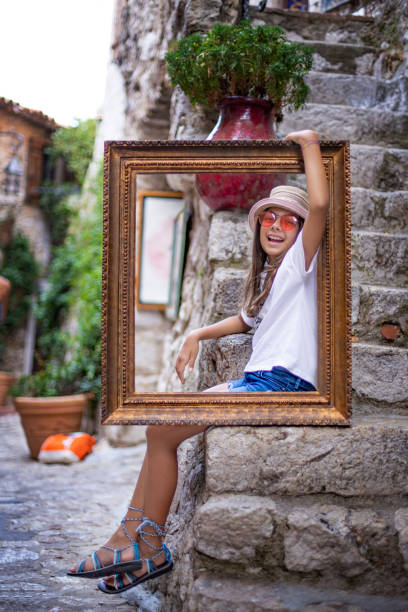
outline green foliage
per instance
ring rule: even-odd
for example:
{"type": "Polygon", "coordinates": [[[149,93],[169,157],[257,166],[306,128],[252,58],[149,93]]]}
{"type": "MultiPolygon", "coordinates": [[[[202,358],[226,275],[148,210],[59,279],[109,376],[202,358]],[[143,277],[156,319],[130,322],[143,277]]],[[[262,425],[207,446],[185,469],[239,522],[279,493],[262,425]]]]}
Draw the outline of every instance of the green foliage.
{"type": "Polygon", "coordinates": [[[85,121],[81,121],[77,120],[77,125],[58,129],[52,136],[52,144],[49,150],[51,160],[54,161],[59,157],[63,157],[67,164],[68,169],[72,172],[80,185],[82,185],[93,154],[93,150],[96,132],[96,120],[90,119],[85,121]]]}
{"type": "Polygon", "coordinates": [[[47,220],[52,244],[54,247],[62,244],[66,236],[70,221],[71,216],[70,195],[78,191],[77,185],[66,183],[57,185],[52,181],[48,180],[43,182],[41,189],[40,207],[41,207],[47,220]]]}
{"type": "Polygon", "coordinates": [[[263,25],[254,27],[247,21],[243,21],[238,25],[217,24],[205,35],[197,33],[177,41],[173,49],[166,54],[167,68],[173,86],[179,85],[194,105],[198,103],[210,109],[214,108],[225,96],[240,96],[260,98],[270,100],[279,112],[283,106],[289,109],[297,109],[304,103],[309,90],[303,78],[312,67],[313,49],[298,43],[287,40],[284,30],[276,26],[263,25]]]}
{"type": "Polygon", "coordinates": [[[11,284],[11,290],[6,318],[2,322],[0,326],[0,358],[3,353],[6,345],[6,341],[15,330],[25,322],[30,309],[31,301],[31,297],[35,290],[39,272],[38,265],[33,255],[30,250],[29,241],[23,234],[19,232],[15,236],[11,242],[3,251],[4,257],[2,266],[0,268],[0,275],[8,279],[11,284]]]}
{"type": "Polygon", "coordinates": [[[102,227],[102,187],[103,171],[101,167],[90,197],[96,196],[92,212],[86,216],[82,216],[77,212],[72,214],[70,228],[64,243],[55,249],[47,286],[40,294],[36,313],[39,333],[37,344],[37,364],[41,368],[35,375],[22,377],[12,389],[12,395],[51,396],[83,392],[93,392],[96,402],[100,397],[100,379],[101,345],[100,333],[101,299],[102,227]],[[63,329],[63,324],[68,311],[75,321],[74,329],[70,332],[63,329]]]}

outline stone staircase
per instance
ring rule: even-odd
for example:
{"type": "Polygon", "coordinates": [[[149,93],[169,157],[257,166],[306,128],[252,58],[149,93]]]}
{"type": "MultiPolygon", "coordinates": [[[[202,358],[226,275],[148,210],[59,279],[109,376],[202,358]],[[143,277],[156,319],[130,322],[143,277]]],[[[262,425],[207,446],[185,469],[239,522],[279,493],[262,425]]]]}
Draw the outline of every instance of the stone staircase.
{"type": "MultiPolygon", "coordinates": [[[[208,432],[204,441],[187,442],[180,461],[187,466],[177,509],[171,519],[168,540],[179,562],[162,590],[167,610],[195,612],[211,611],[348,612],[402,612],[408,609],[408,297],[407,277],[408,223],[408,125],[407,82],[402,74],[388,80],[370,19],[297,13],[272,10],[252,14],[254,22],[282,25],[292,39],[305,41],[317,50],[313,71],[309,76],[311,94],[304,110],[285,115],[279,134],[306,127],[316,129],[323,139],[351,140],[352,181],[353,421],[352,428],[263,427],[216,428],[208,432]],[[398,337],[387,341],[381,330],[390,323],[398,337]],[[203,451],[206,470],[201,468],[203,451]]],[[[210,294],[205,319],[213,320],[236,312],[240,287],[247,268],[249,235],[245,215],[224,212],[214,215],[210,224],[208,261],[210,294]]],[[[244,335],[206,343],[199,366],[202,388],[237,375],[248,357],[248,338],[244,335]]]]}
{"type": "MultiPolygon", "coordinates": [[[[390,409],[408,413],[408,222],[405,212],[408,201],[408,149],[408,120],[407,79],[402,75],[386,80],[383,73],[384,58],[373,44],[375,36],[369,19],[337,17],[338,36],[329,28],[322,40],[311,40],[318,33],[322,34],[314,20],[292,16],[284,26],[290,38],[307,42],[316,49],[313,71],[309,76],[310,95],[305,109],[285,117],[280,129],[281,134],[312,124],[323,139],[346,139],[351,141],[351,159],[353,326],[355,343],[353,347],[353,371],[354,407],[367,412],[390,409]],[[384,323],[396,324],[398,336],[392,343],[381,335],[381,328],[384,323]]],[[[282,15],[270,12],[266,21],[282,25],[282,15]]],[[[316,16],[322,27],[327,20],[324,16],[316,16]]]]}

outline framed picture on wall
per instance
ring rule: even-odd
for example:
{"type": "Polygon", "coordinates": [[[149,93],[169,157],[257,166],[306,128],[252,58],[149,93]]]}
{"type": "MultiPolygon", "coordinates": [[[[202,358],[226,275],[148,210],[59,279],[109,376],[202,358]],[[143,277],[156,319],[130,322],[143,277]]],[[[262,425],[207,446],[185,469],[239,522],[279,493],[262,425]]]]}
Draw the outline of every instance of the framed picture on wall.
{"type": "Polygon", "coordinates": [[[185,208],[184,194],[180,192],[151,191],[147,190],[138,192],[137,205],[136,242],[136,308],[140,310],[165,310],[168,304],[172,280],[172,260],[173,256],[175,224],[176,220],[185,208]]]}

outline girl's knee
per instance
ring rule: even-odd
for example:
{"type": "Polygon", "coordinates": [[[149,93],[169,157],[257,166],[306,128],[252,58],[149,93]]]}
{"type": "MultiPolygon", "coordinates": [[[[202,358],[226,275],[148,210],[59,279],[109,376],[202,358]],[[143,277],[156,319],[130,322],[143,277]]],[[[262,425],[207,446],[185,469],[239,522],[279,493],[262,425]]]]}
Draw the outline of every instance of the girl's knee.
{"type": "Polygon", "coordinates": [[[159,444],[162,446],[174,446],[172,439],[171,432],[168,426],[158,425],[149,425],[146,429],[146,439],[148,444],[159,444]]]}

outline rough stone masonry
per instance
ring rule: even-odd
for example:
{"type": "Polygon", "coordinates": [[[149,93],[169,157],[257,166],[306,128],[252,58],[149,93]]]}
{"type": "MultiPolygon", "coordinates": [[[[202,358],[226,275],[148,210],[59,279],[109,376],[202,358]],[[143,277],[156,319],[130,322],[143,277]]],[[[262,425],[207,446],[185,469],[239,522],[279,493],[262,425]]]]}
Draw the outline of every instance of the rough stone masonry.
{"type": "MultiPolygon", "coordinates": [[[[408,367],[406,258],[408,241],[406,208],[408,200],[407,101],[406,39],[400,51],[393,49],[386,32],[381,35],[370,19],[268,10],[261,14],[251,9],[253,23],[276,23],[285,29],[291,39],[304,41],[315,48],[314,67],[308,78],[311,90],[306,108],[293,114],[286,114],[278,132],[279,136],[308,125],[318,130],[322,139],[347,139],[351,140],[352,190],[353,372],[353,424],[350,429],[330,428],[251,427],[215,428],[205,436],[185,443],[180,454],[182,482],[172,508],[167,537],[176,561],[174,573],[151,589],[159,589],[165,611],[237,610],[370,611],[403,610],[407,608],[408,490],[407,478],[408,444],[408,367]],[[401,330],[390,341],[380,332],[387,323],[401,330]]],[[[235,23],[239,17],[239,2],[180,0],[171,6],[163,0],[147,5],[135,0],[123,0],[114,50],[127,98],[126,124],[127,138],[202,139],[208,135],[216,117],[191,106],[183,94],[171,90],[165,76],[164,57],[170,41],[181,35],[209,29],[215,22],[235,23]]],[[[235,313],[240,303],[240,292],[249,261],[249,233],[244,215],[221,212],[214,215],[194,197],[187,177],[166,177],[169,188],[182,189],[192,198],[194,214],[179,319],[165,337],[159,390],[179,390],[172,368],[183,335],[193,328],[235,313]]],[[[196,374],[189,381],[189,390],[205,387],[238,374],[250,351],[250,338],[244,335],[205,344],[196,374]]],[[[395,16],[397,28],[406,25],[404,0],[395,16]]]]}

